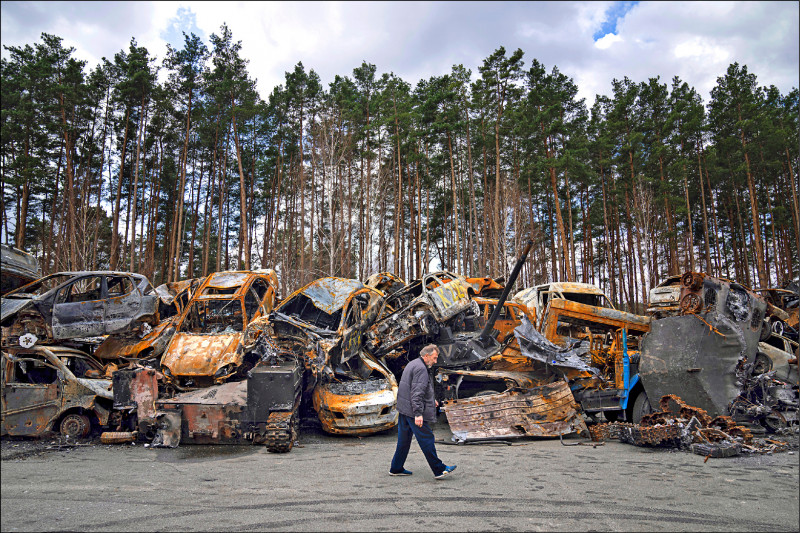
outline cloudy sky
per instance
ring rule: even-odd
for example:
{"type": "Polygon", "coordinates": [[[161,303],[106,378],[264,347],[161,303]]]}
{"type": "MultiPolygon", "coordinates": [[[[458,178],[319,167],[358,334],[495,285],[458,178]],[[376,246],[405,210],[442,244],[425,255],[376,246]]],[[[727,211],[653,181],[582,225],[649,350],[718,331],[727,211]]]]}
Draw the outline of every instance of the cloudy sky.
{"type": "Polygon", "coordinates": [[[336,74],[348,75],[364,61],[376,64],[378,73],[393,72],[414,85],[419,79],[448,73],[454,64],[462,64],[473,71],[497,48],[523,49],[526,68],[535,57],[550,70],[553,66],[574,79],[589,105],[597,94],[610,94],[612,79],[627,76],[638,82],[658,75],[666,83],[676,74],[695,87],[707,102],[711,88],[732,61],[747,65],[762,85],[775,85],[784,93],[799,85],[798,2],[318,2],[2,2],[1,44],[5,45],[35,44],[43,31],[61,36],[90,67],[128,45],[132,36],[161,60],[169,43],[180,48],[183,42],[182,32],[194,32],[206,40],[226,22],[241,46],[264,99],[298,61],[316,71],[327,86],[336,74]]]}

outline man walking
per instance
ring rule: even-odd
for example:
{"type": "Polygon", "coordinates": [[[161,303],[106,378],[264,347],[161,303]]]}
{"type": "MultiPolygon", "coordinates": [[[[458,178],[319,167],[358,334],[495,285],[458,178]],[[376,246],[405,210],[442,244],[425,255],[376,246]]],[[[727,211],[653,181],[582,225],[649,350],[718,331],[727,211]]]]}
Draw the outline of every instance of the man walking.
{"type": "Polygon", "coordinates": [[[429,370],[438,360],[438,348],[431,343],[422,349],[419,358],[412,361],[405,367],[398,389],[397,408],[399,413],[397,446],[390,468],[390,475],[397,476],[411,475],[413,473],[403,468],[410,448],[413,433],[436,479],[442,479],[454,471],[456,466],[446,466],[437,456],[434,441],[434,435],[427,423],[435,421],[437,402],[435,401],[433,383],[429,370]]]}

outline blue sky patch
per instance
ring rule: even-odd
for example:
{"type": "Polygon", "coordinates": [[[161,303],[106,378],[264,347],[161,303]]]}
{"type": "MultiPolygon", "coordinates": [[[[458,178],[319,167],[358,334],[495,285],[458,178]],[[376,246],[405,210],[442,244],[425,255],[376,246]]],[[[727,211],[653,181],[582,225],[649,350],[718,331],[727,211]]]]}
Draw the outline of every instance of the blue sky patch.
{"type": "Polygon", "coordinates": [[[618,20],[624,17],[633,7],[639,3],[638,1],[619,1],[613,3],[605,12],[606,17],[600,28],[593,34],[593,40],[596,41],[610,33],[617,34],[617,24],[618,20]]]}
{"type": "Polygon", "coordinates": [[[193,33],[200,37],[203,42],[207,42],[208,39],[204,31],[197,26],[196,15],[190,8],[180,7],[177,12],[175,17],[170,19],[167,29],[161,32],[160,37],[166,41],[177,50],[183,49],[185,40],[183,34],[190,35],[193,33]]]}

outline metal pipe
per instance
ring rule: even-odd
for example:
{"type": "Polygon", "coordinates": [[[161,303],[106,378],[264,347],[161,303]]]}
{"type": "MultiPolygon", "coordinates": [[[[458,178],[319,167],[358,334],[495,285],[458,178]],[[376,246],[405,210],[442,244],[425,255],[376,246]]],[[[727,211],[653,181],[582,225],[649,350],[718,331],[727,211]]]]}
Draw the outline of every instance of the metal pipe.
{"type": "Polygon", "coordinates": [[[485,346],[486,342],[491,338],[491,332],[500,314],[501,309],[506,301],[511,290],[516,281],[520,271],[526,259],[529,252],[533,245],[533,240],[528,240],[528,242],[512,271],[499,300],[480,335],[476,340],[480,344],[485,346]]]}

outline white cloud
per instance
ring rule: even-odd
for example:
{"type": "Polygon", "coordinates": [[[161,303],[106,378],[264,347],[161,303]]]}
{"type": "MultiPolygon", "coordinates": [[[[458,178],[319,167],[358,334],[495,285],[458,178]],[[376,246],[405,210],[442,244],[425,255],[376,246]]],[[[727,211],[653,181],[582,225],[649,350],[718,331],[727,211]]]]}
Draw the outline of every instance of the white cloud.
{"type": "Polygon", "coordinates": [[[242,53],[264,99],[300,60],[307,69],[315,69],[326,85],[337,75],[348,75],[365,60],[376,65],[378,73],[393,72],[413,85],[421,78],[448,73],[452,65],[461,63],[475,74],[484,59],[502,45],[510,53],[521,47],[527,67],[535,57],[549,69],[554,66],[577,82],[580,96],[592,102],[596,93],[610,94],[612,79],[627,76],[636,82],[657,76],[667,83],[676,74],[695,87],[706,100],[718,76],[723,75],[730,61],[746,64],[762,84],[775,84],[784,92],[798,86],[798,2],[640,2],[617,21],[617,31],[595,42],[592,36],[600,27],[612,2],[231,2],[2,2],[2,45],[34,44],[43,30],[62,36],[90,66],[128,46],[131,36],[162,60],[166,51],[164,36],[181,6],[195,13],[197,26],[208,38],[225,21],[242,45],[242,53]]]}
{"type": "Polygon", "coordinates": [[[601,50],[605,50],[609,48],[614,44],[619,42],[623,42],[623,38],[613,33],[610,33],[597,40],[594,44],[596,48],[601,50]]]}

